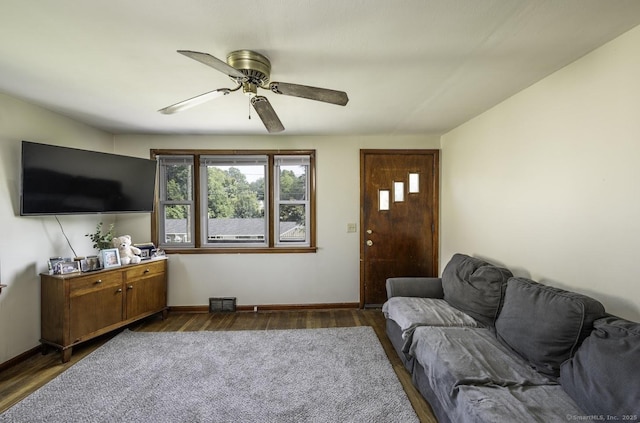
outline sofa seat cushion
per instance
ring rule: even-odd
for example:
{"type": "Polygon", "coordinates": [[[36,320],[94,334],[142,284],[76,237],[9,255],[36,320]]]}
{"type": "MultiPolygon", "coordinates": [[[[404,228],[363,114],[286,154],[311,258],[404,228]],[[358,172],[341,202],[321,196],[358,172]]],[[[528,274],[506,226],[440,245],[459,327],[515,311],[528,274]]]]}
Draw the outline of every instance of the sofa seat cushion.
{"type": "Polygon", "coordinates": [[[506,284],[512,273],[507,269],[501,268],[477,258],[458,253],[453,256],[443,271],[442,280],[444,298],[448,303],[474,318],[483,324],[489,326],[493,326],[501,308],[506,284]]]}
{"type": "Polygon", "coordinates": [[[482,325],[473,318],[448,304],[445,300],[439,299],[412,297],[393,297],[383,304],[382,311],[386,318],[392,319],[405,331],[418,326],[458,326],[481,327],[482,325]]]}
{"type": "Polygon", "coordinates": [[[565,423],[574,419],[578,419],[585,414],[559,385],[545,385],[527,386],[511,385],[507,386],[491,385],[480,386],[464,385],[457,387],[457,394],[455,400],[456,405],[452,410],[451,421],[462,423],[502,423],[525,422],[565,423]]]}
{"type": "Polygon", "coordinates": [[[495,326],[498,339],[523,357],[540,372],[558,378],[561,364],[572,356],[583,340],[592,330],[594,321],[604,315],[604,308],[601,303],[587,296],[543,285],[524,278],[511,278],[508,283],[503,306],[495,326]]]}
{"type": "Polygon", "coordinates": [[[595,322],[593,331],[584,341],[574,357],[561,365],[560,382],[569,395],[589,414],[617,416],[621,421],[626,416],[636,416],[636,420],[640,419],[640,324],[615,317],[606,317],[595,322]]]}
{"type": "Polygon", "coordinates": [[[498,341],[492,331],[486,328],[452,327],[430,327],[422,326],[415,329],[411,346],[409,352],[425,371],[429,384],[438,400],[445,409],[457,407],[455,402],[459,387],[464,385],[485,386],[528,386],[556,384],[553,380],[537,372],[524,360],[512,352],[498,341]]]}
{"type": "Polygon", "coordinates": [[[439,299],[412,297],[393,297],[383,304],[382,311],[386,318],[395,321],[402,330],[402,334],[404,341],[403,351],[407,353],[411,344],[411,340],[414,330],[420,326],[461,326],[478,327],[482,326],[479,322],[457,309],[448,304],[445,300],[439,299]]]}
{"type": "Polygon", "coordinates": [[[481,385],[485,384],[508,385],[535,385],[558,384],[553,379],[537,372],[524,360],[499,342],[491,330],[484,328],[454,327],[429,327],[423,326],[415,329],[410,352],[422,366],[432,374],[436,383],[448,386],[448,392],[457,385],[472,384],[481,385]]]}

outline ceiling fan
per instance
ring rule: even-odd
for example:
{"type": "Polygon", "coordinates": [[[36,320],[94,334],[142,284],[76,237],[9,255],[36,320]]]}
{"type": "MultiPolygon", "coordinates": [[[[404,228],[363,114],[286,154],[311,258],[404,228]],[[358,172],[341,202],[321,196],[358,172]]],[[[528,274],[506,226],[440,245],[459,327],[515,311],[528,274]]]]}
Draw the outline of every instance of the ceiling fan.
{"type": "Polygon", "coordinates": [[[177,103],[159,110],[159,112],[166,114],[172,114],[192,107],[239,90],[241,87],[244,94],[250,97],[251,104],[259,116],[269,133],[281,132],[285,129],[275,111],[266,97],[257,94],[257,88],[270,90],[275,93],[330,103],[343,106],[347,104],[348,98],[346,92],[297,84],[277,82],[269,82],[271,67],[270,61],[264,55],[248,50],[239,50],[229,53],[226,62],[206,53],[184,50],[178,50],[179,53],[213,68],[229,76],[238,85],[233,88],[220,88],[177,103]]]}

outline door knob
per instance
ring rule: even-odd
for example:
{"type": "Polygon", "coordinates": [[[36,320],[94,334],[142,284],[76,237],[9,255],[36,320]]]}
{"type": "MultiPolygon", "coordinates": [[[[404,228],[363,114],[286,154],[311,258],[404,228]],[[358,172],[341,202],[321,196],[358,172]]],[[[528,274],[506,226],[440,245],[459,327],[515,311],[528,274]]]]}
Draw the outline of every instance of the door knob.
{"type": "Polygon", "coordinates": [[[373,231],[371,229],[367,229],[366,233],[368,234],[372,234],[373,231]]]}
{"type": "Polygon", "coordinates": [[[373,241],[371,240],[367,240],[366,243],[367,246],[371,246],[373,245],[373,241]]]}

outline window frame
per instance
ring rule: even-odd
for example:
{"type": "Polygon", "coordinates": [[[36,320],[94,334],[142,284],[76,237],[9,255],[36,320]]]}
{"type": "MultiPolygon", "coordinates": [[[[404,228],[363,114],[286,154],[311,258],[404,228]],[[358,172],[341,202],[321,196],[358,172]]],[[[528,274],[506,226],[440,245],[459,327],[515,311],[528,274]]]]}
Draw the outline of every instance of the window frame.
{"type": "Polygon", "coordinates": [[[195,254],[280,253],[313,253],[317,251],[316,236],[316,177],[315,150],[218,150],[196,149],[151,149],[151,158],[157,160],[161,156],[191,156],[193,160],[193,213],[192,245],[185,246],[167,245],[159,240],[165,240],[161,236],[164,231],[160,224],[163,217],[160,199],[160,189],[166,181],[161,180],[161,172],[158,172],[160,181],[157,185],[156,206],[151,214],[151,233],[154,244],[163,249],[166,253],[195,254]],[[266,191],[265,212],[267,223],[266,246],[239,246],[207,245],[207,240],[203,239],[206,232],[202,226],[208,221],[202,217],[206,212],[206,201],[202,199],[203,189],[201,171],[201,157],[210,156],[267,156],[266,176],[265,185],[266,191]],[[308,243],[278,243],[279,236],[275,235],[279,224],[279,216],[276,211],[276,178],[276,156],[309,156],[309,162],[307,178],[308,204],[306,212],[309,227],[307,233],[308,243]]]}
{"type": "MultiPolygon", "coordinates": [[[[202,171],[208,166],[238,166],[255,165],[264,166],[265,172],[264,176],[265,182],[265,186],[264,199],[268,198],[269,192],[268,182],[270,178],[270,173],[268,169],[269,163],[269,157],[263,154],[259,155],[199,155],[200,163],[200,198],[206,198],[208,195],[208,172],[202,171]]],[[[208,227],[201,223],[201,238],[202,244],[199,248],[231,248],[235,247],[242,248],[264,248],[269,246],[269,222],[270,216],[268,208],[265,208],[264,225],[264,240],[256,242],[226,242],[222,243],[210,242],[208,238],[208,227]]],[[[208,205],[206,201],[201,201],[200,216],[208,215],[208,205]]]]}
{"type": "MultiPolygon", "coordinates": [[[[310,221],[310,187],[308,182],[305,186],[306,190],[304,194],[304,199],[300,200],[290,200],[280,198],[280,191],[281,177],[280,179],[281,168],[285,166],[304,165],[307,167],[307,178],[309,174],[311,166],[311,159],[307,160],[308,155],[283,155],[279,154],[274,156],[274,179],[273,183],[274,195],[274,199],[273,203],[274,209],[274,214],[275,234],[281,234],[280,228],[281,223],[279,218],[281,207],[291,205],[302,205],[305,209],[305,223],[310,221]]],[[[279,247],[295,245],[308,245],[310,236],[309,232],[305,230],[305,240],[301,242],[299,241],[283,241],[279,235],[274,239],[274,245],[279,247]]]]}
{"type": "MultiPolygon", "coordinates": [[[[154,212],[157,211],[160,217],[164,215],[165,206],[170,206],[177,205],[188,206],[191,211],[190,215],[187,221],[195,222],[195,187],[193,181],[191,181],[190,192],[191,199],[183,200],[168,200],[161,197],[159,193],[166,192],[167,187],[166,172],[165,166],[158,166],[158,177],[159,181],[158,186],[158,195],[155,196],[154,212]]],[[[195,164],[193,162],[193,157],[186,155],[165,155],[164,157],[170,161],[175,161],[175,165],[182,161],[185,164],[191,165],[193,174],[195,164]]],[[[166,239],[166,227],[162,227],[158,226],[158,235],[154,245],[159,245],[159,239],[166,239]]],[[[191,241],[185,245],[193,248],[195,240],[191,232],[191,241]]]]}

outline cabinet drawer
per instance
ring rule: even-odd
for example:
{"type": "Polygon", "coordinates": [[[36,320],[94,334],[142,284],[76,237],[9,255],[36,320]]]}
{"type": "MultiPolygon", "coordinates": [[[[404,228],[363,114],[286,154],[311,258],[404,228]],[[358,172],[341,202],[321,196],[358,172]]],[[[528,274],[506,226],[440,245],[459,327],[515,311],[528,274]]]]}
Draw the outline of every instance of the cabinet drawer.
{"type": "Polygon", "coordinates": [[[97,273],[92,275],[75,278],[69,281],[70,287],[70,296],[76,296],[83,295],[88,292],[95,290],[111,287],[122,287],[122,272],[109,272],[107,273],[97,273]]]}
{"type": "Polygon", "coordinates": [[[135,279],[142,277],[150,276],[166,272],[165,271],[165,260],[157,261],[142,263],[125,271],[126,275],[126,280],[130,280],[135,279]]]}

